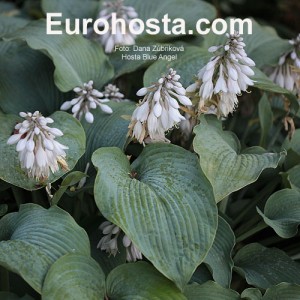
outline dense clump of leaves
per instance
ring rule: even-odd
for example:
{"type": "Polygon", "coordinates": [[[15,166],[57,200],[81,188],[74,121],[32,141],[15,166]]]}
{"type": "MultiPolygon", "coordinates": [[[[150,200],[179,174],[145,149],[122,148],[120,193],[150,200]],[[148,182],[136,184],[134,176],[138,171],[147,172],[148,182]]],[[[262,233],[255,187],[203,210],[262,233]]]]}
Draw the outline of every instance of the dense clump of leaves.
{"type": "MultiPolygon", "coordinates": [[[[238,95],[239,106],[233,114],[224,119],[198,111],[199,94],[189,100],[185,95],[185,89],[194,82],[195,76],[213,57],[207,50],[214,46],[224,44],[224,38],[211,33],[204,37],[142,34],[135,39],[136,45],[143,47],[139,54],[148,54],[147,45],[175,45],[185,47],[175,60],[122,60],[120,52],[106,53],[103,44],[81,35],[46,35],[45,13],[59,10],[65,18],[95,18],[103,2],[89,0],[61,1],[45,0],[0,3],[0,277],[0,299],[7,299],[165,299],[275,299],[298,299],[300,294],[300,252],[298,227],[300,223],[300,166],[299,95],[274,83],[268,76],[282,56],[293,52],[291,43],[279,37],[273,28],[261,25],[253,20],[253,35],[244,34],[245,52],[256,64],[246,93],[238,95]],[[50,117],[58,131],[64,132],[57,140],[67,146],[65,166],[45,178],[28,178],[15,145],[8,145],[7,140],[14,135],[29,139],[16,124],[23,122],[18,113],[35,111],[50,117]],[[153,111],[158,119],[170,102],[176,109],[176,115],[160,134],[161,142],[144,145],[148,140],[144,124],[153,111]],[[135,118],[137,93],[152,105],[135,118]],[[137,119],[140,123],[140,144],[129,138],[137,119]],[[66,110],[88,113],[88,117],[77,120],[69,113],[59,111],[63,104],[66,110]],[[107,102],[103,111],[90,103],[83,87],[101,104],[107,102]],[[180,103],[163,99],[165,93],[178,97],[180,103]],[[126,259],[132,261],[142,257],[143,261],[126,263],[126,259]],[[172,81],[162,75],[173,74],[172,81]],[[93,88],[88,89],[87,83],[93,81],[93,88]]],[[[211,4],[197,0],[137,1],[125,0],[124,5],[133,6],[140,19],[160,18],[167,12],[172,19],[179,17],[185,19],[189,28],[203,17],[213,20],[216,16],[216,8],[211,4]]],[[[155,54],[170,55],[169,51],[157,50],[155,54]]],[[[52,147],[39,144],[45,151],[52,147]]],[[[128,55],[135,54],[131,46],[128,55]]],[[[148,120],[147,131],[152,123],[148,120]]]]}

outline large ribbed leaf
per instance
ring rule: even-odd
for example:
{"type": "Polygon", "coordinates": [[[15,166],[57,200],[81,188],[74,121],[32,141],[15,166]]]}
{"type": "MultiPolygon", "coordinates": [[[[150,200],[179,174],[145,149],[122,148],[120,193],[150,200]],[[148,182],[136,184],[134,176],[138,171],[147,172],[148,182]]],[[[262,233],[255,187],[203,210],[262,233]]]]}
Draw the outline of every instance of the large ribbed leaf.
{"type": "Polygon", "coordinates": [[[287,171],[287,180],[289,181],[291,188],[292,188],[299,191],[300,193],[300,165],[296,165],[296,166],[287,171]]]}
{"type": "Polygon", "coordinates": [[[28,22],[27,20],[21,18],[17,18],[0,15],[0,37],[2,37],[7,34],[25,26],[28,22]]]}
{"type": "Polygon", "coordinates": [[[201,124],[195,127],[194,131],[196,135],[194,142],[194,148],[200,157],[200,164],[203,171],[212,184],[216,201],[220,201],[228,195],[257,180],[262,171],[267,168],[276,168],[280,160],[284,155],[284,153],[242,154],[238,153],[239,146],[230,132],[224,132],[220,129],[210,125],[205,118],[202,118],[201,124]]]}
{"type": "MultiPolygon", "coordinates": [[[[102,49],[97,43],[89,41],[80,35],[71,36],[65,33],[61,35],[46,35],[46,24],[45,20],[39,20],[37,21],[33,21],[23,28],[15,32],[8,36],[8,40],[21,40],[26,41],[31,48],[47,53],[52,59],[56,68],[54,74],[54,79],[55,83],[60,90],[66,92],[71,90],[77,86],[81,86],[86,82],[93,80],[96,87],[100,88],[100,87],[113,77],[113,69],[102,49]]],[[[63,32],[65,31],[61,28],[63,32]]]]}
{"type": "Polygon", "coordinates": [[[266,292],[264,295],[263,300],[272,300],[276,299],[281,300],[285,299],[292,300],[300,300],[300,285],[286,283],[282,283],[275,286],[273,286],[266,290],[266,292]]]}
{"type": "Polygon", "coordinates": [[[1,254],[0,259],[0,264],[13,272],[17,273],[37,291],[40,293],[45,276],[50,266],[60,257],[68,253],[79,253],[85,255],[89,255],[90,251],[90,246],[88,237],[85,231],[77,225],[71,216],[66,212],[58,207],[54,206],[47,210],[35,204],[25,204],[20,207],[20,211],[16,213],[11,213],[3,217],[0,221],[0,250],[1,254]]]}
{"type": "Polygon", "coordinates": [[[96,17],[97,13],[98,13],[99,1],[89,0],[72,0],[72,6],[69,0],[41,0],[42,8],[45,13],[58,12],[62,13],[63,19],[68,18],[72,19],[79,18],[89,18],[96,17]]]}
{"type": "Polygon", "coordinates": [[[257,243],[253,243],[244,247],[238,252],[234,258],[235,270],[245,278],[248,284],[250,284],[260,288],[266,289],[274,285],[284,282],[300,284],[300,264],[294,261],[281,250],[274,248],[267,248],[257,243]]]}
{"type": "Polygon", "coordinates": [[[77,254],[66,254],[60,258],[53,264],[48,272],[43,284],[42,297],[45,300],[63,300],[65,299],[80,300],[103,299],[105,294],[105,277],[103,272],[95,260],[88,256],[77,254]]]}
{"type": "Polygon", "coordinates": [[[97,111],[93,112],[94,116],[94,124],[87,123],[84,119],[82,122],[83,127],[86,133],[87,141],[87,148],[85,153],[78,163],[78,169],[84,171],[87,163],[91,162],[91,158],[94,151],[101,147],[119,147],[120,149],[124,149],[126,143],[129,123],[129,119],[132,113],[135,108],[135,104],[133,102],[129,102],[117,103],[112,102],[108,104],[112,108],[113,112],[112,114],[105,114],[99,108],[97,111]]]}
{"type": "Polygon", "coordinates": [[[293,168],[295,166],[300,165],[300,129],[296,129],[292,137],[287,136],[282,146],[282,149],[287,151],[287,157],[284,164],[286,170],[293,168]]]}
{"type": "Polygon", "coordinates": [[[40,293],[45,275],[52,262],[50,258],[37,246],[24,241],[15,240],[11,241],[0,242],[0,249],[1,253],[0,260],[0,265],[4,267],[10,271],[18,274],[35,290],[40,293]]]}
{"type": "Polygon", "coordinates": [[[185,296],[181,293],[175,285],[161,274],[152,266],[145,262],[138,262],[136,263],[124,264],[117,267],[111,271],[107,278],[106,288],[108,298],[112,300],[154,299],[167,300],[186,300],[185,296]]]}
{"type": "Polygon", "coordinates": [[[291,189],[285,189],[277,192],[270,196],[270,197],[267,201],[263,213],[257,208],[258,212],[263,218],[265,223],[272,227],[277,234],[281,237],[285,238],[289,238],[295,236],[298,231],[298,226],[300,223],[300,195],[299,191],[291,189]]]}
{"type": "Polygon", "coordinates": [[[262,294],[260,290],[256,288],[248,288],[243,291],[241,295],[242,299],[247,300],[261,300],[262,298],[262,294]]]}
{"type": "Polygon", "coordinates": [[[154,265],[159,271],[172,280],[181,288],[188,282],[197,266],[201,263],[211,246],[216,232],[217,222],[217,214],[212,193],[211,187],[198,165],[196,156],[177,146],[166,144],[154,144],[146,147],[136,161],[130,166],[128,159],[119,148],[103,148],[98,150],[93,154],[92,161],[98,170],[94,191],[96,203],[101,212],[107,219],[121,227],[138,248],[154,265]]]}
{"type": "Polygon", "coordinates": [[[41,53],[30,48],[22,42],[18,41],[6,42],[0,41],[0,54],[1,58],[0,63],[0,107],[4,112],[9,113],[17,114],[21,111],[34,111],[38,110],[44,114],[48,115],[59,109],[61,104],[64,100],[68,100],[72,97],[72,93],[63,93],[58,90],[54,83],[53,77],[54,67],[52,62],[48,57],[41,53]]]}
{"type": "Polygon", "coordinates": [[[230,226],[223,218],[219,217],[218,220],[218,227],[215,239],[213,244],[204,261],[204,263],[208,265],[212,272],[214,280],[219,284],[224,287],[229,287],[231,281],[232,275],[233,261],[231,257],[231,253],[233,248],[235,244],[235,237],[233,232],[230,226]]]}
{"type": "MultiPolygon", "coordinates": [[[[30,179],[21,168],[20,162],[18,157],[18,153],[15,149],[17,145],[7,145],[7,141],[14,129],[16,123],[20,122],[21,118],[13,115],[8,115],[0,114],[0,122],[2,125],[0,128],[0,155],[2,158],[0,162],[0,179],[28,190],[34,190],[40,188],[48,183],[54,182],[66,173],[68,171],[62,169],[54,174],[51,174],[49,178],[41,183],[36,181],[35,179],[30,179]]],[[[74,118],[71,115],[64,112],[56,112],[51,117],[55,122],[49,126],[63,130],[64,135],[56,140],[70,148],[66,151],[67,155],[66,159],[69,169],[72,169],[84,152],[85,148],[85,133],[80,123],[74,118]]]]}
{"type": "Polygon", "coordinates": [[[287,137],[282,146],[283,149],[288,150],[292,150],[300,156],[300,129],[296,129],[293,135],[290,140],[288,137],[287,137]]]}
{"type": "Polygon", "coordinates": [[[220,300],[218,299],[227,300],[236,300],[240,299],[240,297],[238,293],[230,289],[223,288],[223,287],[212,281],[208,281],[208,282],[201,285],[197,284],[192,284],[187,286],[184,292],[184,294],[187,298],[189,300],[197,300],[201,299],[210,300],[220,300]]]}

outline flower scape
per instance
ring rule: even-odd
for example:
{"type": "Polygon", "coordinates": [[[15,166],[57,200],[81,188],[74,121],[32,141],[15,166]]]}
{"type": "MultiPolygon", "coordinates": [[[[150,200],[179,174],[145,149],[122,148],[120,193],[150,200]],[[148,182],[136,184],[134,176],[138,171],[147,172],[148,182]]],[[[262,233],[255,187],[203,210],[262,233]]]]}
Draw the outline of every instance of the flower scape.
{"type": "MultiPolygon", "coordinates": [[[[104,47],[105,53],[112,53],[116,45],[134,45],[135,43],[136,36],[128,30],[129,22],[130,20],[138,17],[138,15],[134,8],[130,6],[123,6],[123,0],[119,0],[115,1],[103,2],[103,9],[98,13],[98,18],[104,18],[109,22],[110,26],[112,21],[112,13],[116,13],[116,18],[124,20],[126,25],[125,28],[125,34],[122,34],[121,24],[117,24],[116,31],[114,34],[111,30],[112,26],[111,25],[110,29],[107,33],[96,38],[104,47]]],[[[88,35],[88,36],[93,38],[93,33],[91,30],[88,35]]]]}
{"type": "Polygon", "coordinates": [[[187,88],[187,92],[192,93],[197,92],[195,96],[200,98],[198,108],[200,112],[206,112],[211,108],[215,109],[218,116],[226,117],[235,110],[238,105],[238,100],[237,95],[240,95],[242,91],[247,91],[248,86],[253,86],[254,82],[248,77],[254,75],[254,71],[250,68],[255,65],[254,61],[248,57],[244,49],[245,45],[241,36],[237,32],[233,34],[227,34],[228,39],[225,45],[209,47],[208,51],[214,53],[221,52],[221,53],[212,57],[208,64],[203,67],[198,73],[196,82],[187,88]]]}
{"type": "Polygon", "coordinates": [[[270,75],[270,77],[275,83],[284,88],[298,94],[300,93],[300,53],[299,55],[300,49],[300,35],[298,35],[297,38],[290,40],[289,42],[292,46],[292,50],[282,55],[279,60],[278,64],[270,75]]]}
{"type": "MultiPolygon", "coordinates": [[[[256,299],[298,299],[300,294],[300,248],[299,244],[300,204],[300,98],[300,36],[295,25],[299,17],[296,12],[292,23],[288,21],[297,9],[288,9],[288,3],[300,8],[297,1],[290,0],[284,5],[243,1],[224,1],[220,2],[197,0],[133,1],[129,0],[93,1],[43,0],[40,5],[28,0],[12,1],[0,2],[0,273],[0,299],[58,300],[179,299],[185,300],[256,299]],[[200,37],[187,31],[175,35],[179,28],[178,19],[183,17],[188,29],[194,29],[197,20],[204,18],[228,25],[225,34],[215,35],[212,25],[206,24],[211,33],[200,37]],[[140,35],[131,34],[129,28],[135,21],[136,29],[168,15],[174,27],[170,34],[152,34],[146,31],[140,35]],[[65,24],[69,32],[82,30],[82,32],[46,35],[46,15],[55,11],[67,18],[65,24]],[[233,31],[230,15],[240,18],[247,10],[254,14],[243,23],[252,27],[252,35],[237,20],[233,31]],[[104,35],[97,34],[107,23],[92,23],[96,17],[106,20],[111,29],[104,35]],[[265,7],[273,16],[258,11],[259,21],[254,20],[258,7],[265,7]],[[170,55],[177,58],[169,61],[159,59],[159,55],[170,55]],[[77,20],[92,20],[83,28],[77,20]],[[120,22],[113,25],[115,16],[120,22]],[[146,59],[127,59],[139,56],[146,59]]],[[[52,30],[60,30],[53,16],[52,30]]]]}
{"type": "Polygon", "coordinates": [[[7,142],[9,145],[16,144],[16,150],[19,154],[19,158],[21,166],[28,176],[34,178],[38,181],[43,180],[48,178],[51,170],[52,173],[59,171],[59,166],[65,170],[68,170],[68,166],[65,160],[66,156],[65,150],[69,148],[55,140],[56,137],[63,136],[63,132],[59,129],[50,127],[46,124],[54,123],[53,119],[43,117],[39,111],[35,111],[34,113],[29,113],[21,112],[20,116],[25,119],[23,122],[16,124],[15,129],[16,133],[9,138],[7,142]]]}

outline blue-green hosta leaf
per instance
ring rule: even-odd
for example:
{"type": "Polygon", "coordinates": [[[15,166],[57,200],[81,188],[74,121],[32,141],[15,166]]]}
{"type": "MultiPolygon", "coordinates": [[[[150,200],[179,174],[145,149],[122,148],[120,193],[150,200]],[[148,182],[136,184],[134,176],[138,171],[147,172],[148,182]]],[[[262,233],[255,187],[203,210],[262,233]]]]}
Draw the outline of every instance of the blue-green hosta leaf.
{"type": "Polygon", "coordinates": [[[300,129],[296,129],[291,139],[287,136],[282,146],[282,149],[287,151],[287,156],[284,165],[286,170],[293,168],[295,166],[300,164],[300,129]]]}
{"type": "Polygon", "coordinates": [[[12,32],[16,30],[25,26],[28,22],[28,20],[21,18],[10,17],[2,15],[0,15],[0,38],[7,34],[12,32]]]}
{"type": "Polygon", "coordinates": [[[124,264],[117,267],[111,271],[107,278],[106,287],[108,298],[114,300],[150,299],[171,300],[186,300],[185,296],[180,291],[175,285],[175,284],[166,278],[152,266],[145,262],[138,262],[136,263],[124,264]]]}
{"type": "Polygon", "coordinates": [[[197,300],[201,299],[210,300],[215,300],[219,299],[226,300],[236,300],[240,299],[240,297],[238,293],[230,289],[227,289],[212,281],[209,281],[201,285],[197,284],[192,284],[187,286],[184,291],[184,294],[187,298],[187,300],[197,300]]]}
{"type": "Polygon", "coordinates": [[[101,147],[118,147],[123,150],[126,144],[129,121],[135,107],[135,103],[131,102],[127,102],[119,103],[110,102],[108,105],[112,108],[113,112],[112,114],[105,114],[99,108],[94,114],[94,124],[87,123],[84,119],[82,122],[83,127],[86,133],[87,141],[87,148],[85,153],[78,163],[77,168],[83,171],[85,170],[86,164],[91,162],[91,158],[94,151],[101,147]]]}
{"type": "Polygon", "coordinates": [[[276,299],[281,300],[285,299],[292,300],[300,300],[300,285],[286,283],[282,283],[275,286],[273,286],[266,290],[266,292],[263,297],[263,300],[272,300],[276,299]]]}
{"type": "Polygon", "coordinates": [[[103,272],[95,260],[88,256],[70,253],[65,255],[60,258],[52,265],[47,274],[43,285],[42,294],[42,298],[46,300],[63,300],[65,299],[80,300],[103,299],[105,294],[105,277],[103,272]]]}
{"type": "Polygon", "coordinates": [[[208,265],[212,272],[214,280],[219,284],[224,287],[229,287],[231,281],[232,275],[233,261],[231,257],[231,253],[233,248],[235,244],[235,237],[233,232],[230,226],[224,219],[219,216],[218,221],[218,227],[215,239],[213,244],[204,261],[204,263],[208,265]]]}
{"type": "Polygon", "coordinates": [[[290,184],[292,189],[298,190],[299,193],[300,191],[300,165],[296,165],[296,166],[287,171],[287,176],[288,174],[287,180],[288,180],[290,184]]]}
{"type": "Polygon", "coordinates": [[[279,236],[283,238],[288,238],[292,237],[296,235],[298,231],[298,226],[300,223],[300,192],[296,190],[290,189],[284,189],[277,192],[270,196],[265,205],[263,213],[257,208],[258,213],[263,217],[265,223],[272,227],[279,236]]]}
{"type": "Polygon", "coordinates": [[[281,250],[274,248],[267,248],[257,243],[253,243],[244,247],[238,252],[234,258],[235,270],[245,278],[248,284],[264,289],[266,289],[274,285],[284,282],[300,284],[300,279],[299,275],[300,269],[300,264],[294,261],[281,250]]]}
{"type": "Polygon", "coordinates": [[[50,258],[36,245],[33,245],[25,241],[16,240],[12,241],[4,241],[0,242],[0,249],[1,253],[0,260],[0,265],[5,268],[12,272],[19,274],[33,289],[40,293],[42,288],[43,281],[48,269],[52,262],[50,258]]]}
{"type": "Polygon", "coordinates": [[[205,118],[201,118],[201,124],[195,127],[194,131],[196,135],[194,141],[194,148],[200,157],[200,164],[203,171],[212,184],[216,201],[218,202],[230,194],[257,180],[262,171],[267,168],[276,168],[280,160],[285,154],[283,153],[243,154],[239,154],[236,150],[240,147],[236,143],[236,139],[228,138],[233,136],[231,133],[225,132],[209,124],[205,118]]]}
{"type": "Polygon", "coordinates": [[[66,212],[58,207],[54,206],[47,210],[35,204],[26,204],[21,206],[19,212],[7,214],[0,221],[0,250],[1,254],[0,259],[0,264],[9,270],[17,273],[30,285],[41,294],[42,285],[46,274],[51,265],[60,257],[68,253],[79,253],[85,255],[90,255],[90,246],[88,237],[85,231],[77,225],[71,216],[66,212]]]}
{"type": "Polygon", "coordinates": [[[77,18],[81,19],[82,18],[93,18],[97,16],[99,5],[99,1],[89,0],[72,0],[72,4],[71,6],[69,0],[42,0],[41,2],[42,8],[45,13],[55,13],[60,12],[64,21],[67,18],[73,19],[77,18]]]}
{"type": "Polygon", "coordinates": [[[100,88],[113,77],[113,69],[102,49],[97,43],[89,41],[80,35],[71,36],[65,33],[61,35],[46,35],[46,24],[45,20],[39,20],[37,21],[33,21],[23,28],[7,36],[7,40],[19,40],[26,41],[27,43],[32,49],[39,50],[46,54],[52,59],[55,66],[54,79],[55,83],[60,90],[64,92],[69,91],[78,86],[82,86],[86,82],[90,80],[94,81],[95,87],[100,88]]]}
{"type": "MultiPolygon", "coordinates": [[[[68,170],[61,170],[51,175],[48,179],[42,183],[38,182],[34,179],[29,179],[25,172],[21,168],[20,162],[18,157],[18,153],[15,149],[17,145],[7,145],[7,141],[14,129],[15,124],[19,122],[23,119],[13,115],[6,115],[2,114],[0,117],[0,122],[2,125],[0,129],[0,155],[2,158],[0,162],[0,179],[1,179],[12,184],[28,190],[34,190],[40,188],[48,183],[54,182],[65,174],[68,170]]],[[[50,117],[54,119],[53,127],[63,130],[64,135],[56,140],[70,148],[65,151],[67,155],[66,159],[69,169],[73,169],[78,160],[83,154],[85,150],[85,134],[80,122],[79,122],[69,114],[62,112],[56,112],[50,117]]]]}
{"type": "Polygon", "coordinates": [[[102,214],[110,221],[121,227],[147,259],[149,259],[160,272],[173,281],[182,289],[189,280],[197,266],[202,262],[213,242],[217,226],[217,213],[210,184],[200,169],[195,155],[177,146],[165,144],[154,144],[146,147],[138,158],[131,166],[126,156],[117,148],[105,148],[99,149],[93,154],[92,161],[98,170],[94,191],[96,203],[102,214]]]}
{"type": "Polygon", "coordinates": [[[262,294],[260,290],[256,288],[249,288],[247,289],[246,289],[242,292],[241,297],[242,299],[247,300],[261,300],[262,298],[262,294]]]}
{"type": "Polygon", "coordinates": [[[72,93],[63,93],[59,91],[54,82],[53,77],[54,67],[52,62],[48,57],[41,53],[30,48],[22,42],[18,41],[6,42],[0,40],[0,54],[1,58],[0,63],[0,109],[7,113],[17,114],[21,111],[40,111],[45,115],[49,115],[60,108],[62,102],[71,99],[72,93]]]}
{"type": "MultiPolygon", "coordinates": [[[[186,34],[189,34],[188,30],[193,30],[196,35],[195,25],[200,18],[206,18],[212,20],[216,15],[216,10],[212,5],[200,0],[188,0],[184,1],[178,0],[166,0],[162,1],[158,0],[147,1],[125,0],[124,3],[126,5],[133,6],[138,14],[138,18],[139,18],[145,21],[151,18],[156,18],[160,21],[166,13],[172,21],[179,17],[185,20],[186,26],[186,34]]],[[[170,34],[164,34],[163,29],[163,25],[161,21],[161,29],[159,34],[155,35],[147,35],[145,34],[140,37],[140,39],[146,39],[153,42],[153,40],[169,40],[172,35],[170,34]]],[[[168,26],[169,30],[175,25],[170,22],[168,26]]]]}
{"type": "MultiPolygon", "coordinates": [[[[180,80],[184,87],[188,86],[189,84],[193,82],[194,77],[198,72],[209,60],[211,56],[209,52],[198,47],[190,46],[185,48],[185,52],[178,53],[178,59],[172,62],[172,68],[174,68],[181,77],[180,80]]],[[[167,72],[171,62],[158,60],[149,67],[146,71],[144,75],[144,85],[149,86],[159,79],[161,75],[167,72]]]]}
{"type": "Polygon", "coordinates": [[[291,139],[290,139],[287,137],[282,146],[282,149],[287,150],[292,150],[297,154],[300,156],[300,129],[296,129],[291,139]]]}
{"type": "MultiPolygon", "coordinates": [[[[6,204],[0,204],[0,217],[1,217],[7,213],[8,209],[8,205],[6,204]]],[[[1,185],[1,181],[0,183],[1,185]]]]}

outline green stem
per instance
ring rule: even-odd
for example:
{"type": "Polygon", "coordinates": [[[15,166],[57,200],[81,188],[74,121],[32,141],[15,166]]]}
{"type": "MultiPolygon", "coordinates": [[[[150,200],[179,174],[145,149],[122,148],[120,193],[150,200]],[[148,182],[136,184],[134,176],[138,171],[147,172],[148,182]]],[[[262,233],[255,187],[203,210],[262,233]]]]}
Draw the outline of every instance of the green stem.
{"type": "Polygon", "coordinates": [[[276,128],[275,133],[274,133],[272,138],[269,143],[267,147],[268,150],[273,146],[277,139],[282,129],[283,125],[280,121],[276,128]]]}
{"type": "Polygon", "coordinates": [[[255,227],[241,235],[237,237],[236,241],[237,243],[241,242],[264,229],[268,227],[268,225],[266,223],[262,222],[260,223],[255,227]]]}
{"type": "Polygon", "coordinates": [[[233,228],[235,228],[253,208],[255,208],[259,202],[267,197],[272,194],[272,193],[281,179],[279,177],[275,177],[273,181],[266,185],[259,193],[256,197],[254,197],[252,201],[247,208],[244,209],[234,221],[233,224],[233,228]]]}
{"type": "Polygon", "coordinates": [[[10,289],[9,282],[9,274],[8,270],[7,270],[3,267],[0,266],[0,279],[1,277],[0,284],[0,290],[2,291],[6,291],[7,293],[10,289]]]}
{"type": "Polygon", "coordinates": [[[81,205],[81,201],[83,201],[83,197],[84,193],[80,193],[77,198],[74,204],[73,217],[78,223],[81,217],[82,212],[81,205]]]}
{"type": "Polygon", "coordinates": [[[255,215],[254,215],[246,222],[241,225],[241,226],[234,230],[235,231],[235,235],[238,236],[242,235],[243,233],[247,232],[256,225],[260,222],[261,222],[261,216],[257,214],[255,215]]]}

